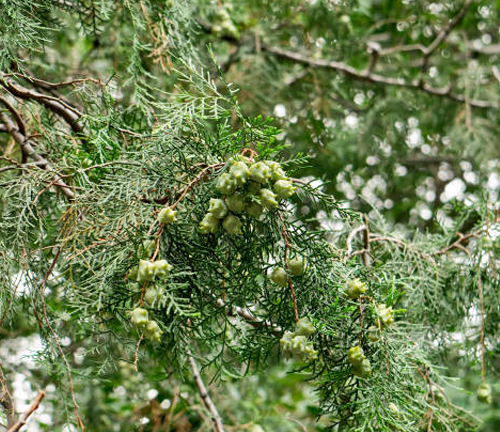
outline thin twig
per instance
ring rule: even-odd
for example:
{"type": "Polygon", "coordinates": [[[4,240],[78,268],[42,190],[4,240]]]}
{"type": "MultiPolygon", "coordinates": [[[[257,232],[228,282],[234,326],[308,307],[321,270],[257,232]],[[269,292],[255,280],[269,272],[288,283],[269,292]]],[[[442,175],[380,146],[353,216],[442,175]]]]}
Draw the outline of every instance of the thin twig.
{"type": "Polygon", "coordinates": [[[83,432],[85,428],[84,425],[79,414],[78,405],[75,396],[74,387],[72,379],[71,368],[62,348],[58,337],[49,321],[47,314],[45,301],[44,290],[47,281],[53,271],[62,251],[62,246],[60,246],[57,251],[42,281],[38,290],[41,300],[43,317],[50,332],[51,333],[57,348],[65,365],[67,374],[69,388],[74,410],[75,417],[78,425],[83,432]]]}
{"type": "Polygon", "coordinates": [[[187,194],[197,183],[201,181],[204,175],[210,171],[221,167],[225,165],[225,163],[218,163],[216,164],[210,165],[200,171],[195,178],[188,183],[180,192],[180,194],[176,201],[170,206],[173,210],[187,194]]]}
{"type": "Polygon", "coordinates": [[[208,410],[211,414],[211,418],[214,425],[214,430],[217,432],[224,432],[224,427],[222,423],[221,418],[216,407],[210,397],[208,393],[204,383],[199,372],[195,361],[193,357],[190,357],[190,362],[193,375],[201,397],[203,402],[208,410]]]}
{"type": "MultiPolygon", "coordinates": [[[[291,245],[289,241],[288,234],[284,218],[281,212],[278,210],[278,215],[281,221],[283,226],[282,231],[282,236],[284,240],[285,245],[284,256],[284,266],[288,271],[288,253],[291,249],[291,245]]],[[[295,322],[299,321],[298,307],[297,306],[296,295],[291,278],[287,275],[287,281],[288,287],[291,293],[294,309],[294,314],[295,322]]]]}
{"type": "Polygon", "coordinates": [[[24,135],[26,136],[26,128],[23,120],[20,114],[14,107],[7,99],[0,95],[0,103],[1,103],[10,111],[17,123],[19,132],[24,135]]]}
{"type": "Polygon", "coordinates": [[[0,398],[0,403],[2,406],[6,416],[7,422],[7,427],[11,427],[15,422],[15,408],[14,401],[8,387],[2,368],[0,363],[0,383],[2,387],[2,394],[0,398]]]}
{"type": "Polygon", "coordinates": [[[26,423],[29,418],[38,408],[41,402],[45,395],[45,391],[40,391],[33,402],[29,408],[19,419],[16,423],[5,432],[16,432],[20,430],[26,423]]]}
{"type": "Polygon", "coordinates": [[[217,306],[225,308],[227,315],[232,316],[238,315],[243,318],[252,325],[256,327],[260,327],[264,326],[268,328],[275,333],[279,334],[283,331],[281,327],[276,325],[269,321],[261,319],[255,316],[252,312],[246,309],[236,306],[229,307],[222,299],[217,299],[217,306]]]}
{"type": "Polygon", "coordinates": [[[484,337],[485,339],[484,324],[485,315],[484,302],[483,291],[482,280],[480,272],[478,272],[477,284],[479,293],[480,306],[481,310],[480,336],[481,352],[481,371],[482,381],[486,380],[485,379],[485,359],[484,361],[485,348],[484,337]]]}
{"type": "MultiPolygon", "coordinates": [[[[6,113],[0,111],[0,119],[7,129],[12,138],[21,146],[22,152],[26,154],[37,163],[37,165],[46,170],[52,170],[50,163],[45,158],[35,151],[32,141],[25,137],[14,124],[6,113]]],[[[54,174],[54,178],[58,182],[54,184],[59,187],[63,193],[70,201],[74,200],[75,195],[70,186],[66,184],[58,174],[54,174]]]]}
{"type": "Polygon", "coordinates": [[[134,353],[134,361],[133,366],[135,371],[138,372],[138,363],[139,359],[138,352],[139,354],[140,345],[144,337],[144,333],[141,333],[140,337],[136,345],[136,347],[134,353]]]}
{"type": "Polygon", "coordinates": [[[451,244],[435,252],[436,255],[442,255],[454,249],[458,249],[470,256],[470,251],[469,253],[468,249],[463,245],[468,243],[471,238],[477,238],[481,233],[484,230],[482,229],[465,235],[459,232],[457,232],[458,239],[451,244]]]}
{"type": "Polygon", "coordinates": [[[43,80],[36,77],[30,73],[29,74],[13,73],[3,75],[6,77],[16,77],[21,78],[47,89],[53,89],[68,86],[75,86],[79,84],[84,83],[90,82],[104,87],[106,85],[101,80],[90,77],[82,78],[77,78],[70,80],[54,83],[43,80]]]}

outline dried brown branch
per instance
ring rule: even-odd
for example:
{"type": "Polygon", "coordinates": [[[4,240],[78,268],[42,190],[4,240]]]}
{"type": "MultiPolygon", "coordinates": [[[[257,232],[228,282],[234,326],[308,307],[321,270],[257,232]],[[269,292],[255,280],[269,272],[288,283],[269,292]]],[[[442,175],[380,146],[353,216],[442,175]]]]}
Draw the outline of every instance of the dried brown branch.
{"type": "Polygon", "coordinates": [[[199,392],[203,402],[205,406],[211,414],[211,418],[214,425],[214,430],[217,432],[224,432],[224,427],[222,423],[221,418],[215,405],[211,399],[208,393],[204,383],[199,372],[195,361],[193,357],[190,357],[190,362],[193,375],[199,392]]]}
{"type": "Polygon", "coordinates": [[[21,416],[6,432],[18,432],[26,423],[29,418],[38,408],[41,402],[45,395],[45,391],[40,391],[35,399],[27,411],[23,414],[21,416]]]}

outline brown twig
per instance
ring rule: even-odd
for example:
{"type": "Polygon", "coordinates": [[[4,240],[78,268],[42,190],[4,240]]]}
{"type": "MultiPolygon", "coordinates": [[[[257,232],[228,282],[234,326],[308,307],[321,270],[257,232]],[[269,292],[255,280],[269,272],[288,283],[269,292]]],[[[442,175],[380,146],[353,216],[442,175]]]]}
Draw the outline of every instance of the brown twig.
{"type": "Polygon", "coordinates": [[[60,98],[51,96],[26,88],[5,77],[0,82],[1,85],[14,96],[26,100],[37,101],[56,114],[62,117],[75,133],[83,133],[84,131],[83,126],[78,122],[83,115],[79,111],[65,102],[60,98]]]}
{"type": "Polygon", "coordinates": [[[58,337],[49,321],[47,314],[44,294],[44,290],[46,283],[53,271],[62,251],[63,246],[60,246],[57,251],[42,281],[38,290],[40,296],[42,307],[42,311],[45,322],[53,338],[57,348],[65,365],[66,369],[71,398],[73,403],[75,418],[79,427],[83,432],[85,428],[83,423],[79,414],[78,405],[76,400],[70,365],[64,353],[58,337]]]}
{"type": "Polygon", "coordinates": [[[38,408],[41,402],[45,395],[45,391],[40,391],[29,408],[6,432],[16,432],[20,430],[26,423],[29,418],[38,408]]]}
{"type": "Polygon", "coordinates": [[[224,427],[222,423],[221,418],[216,407],[210,397],[208,393],[204,383],[199,372],[195,361],[193,357],[190,358],[191,369],[198,389],[203,402],[205,406],[211,414],[211,418],[216,432],[224,432],[224,427]]]}
{"type": "Polygon", "coordinates": [[[6,416],[7,422],[7,428],[11,427],[15,422],[15,408],[14,401],[8,387],[2,368],[0,363],[0,382],[2,389],[2,394],[0,398],[0,405],[2,405],[4,411],[6,416]]]}
{"type": "Polygon", "coordinates": [[[134,353],[134,361],[133,366],[135,371],[138,372],[138,363],[139,359],[138,355],[140,346],[142,341],[144,337],[144,333],[141,333],[140,337],[136,345],[136,347],[134,353]]]}
{"type": "Polygon", "coordinates": [[[485,343],[484,341],[485,337],[484,326],[485,312],[484,303],[483,290],[481,274],[478,271],[477,283],[479,294],[481,318],[480,327],[480,333],[481,355],[481,375],[483,383],[485,379],[485,361],[484,357],[485,351],[485,343]]]}
{"type": "MultiPolygon", "coordinates": [[[[285,222],[282,213],[278,210],[278,215],[281,221],[283,226],[282,231],[282,236],[284,240],[285,245],[284,256],[284,261],[285,269],[288,269],[288,253],[291,249],[291,245],[289,241],[288,234],[285,222]]],[[[299,321],[298,307],[297,306],[296,295],[291,278],[287,276],[288,287],[290,291],[292,298],[294,309],[294,314],[295,322],[299,321]]]]}
{"type": "MultiPolygon", "coordinates": [[[[406,88],[423,92],[435,96],[443,97],[456,102],[465,103],[465,97],[460,94],[453,93],[450,86],[440,87],[434,87],[425,83],[422,84],[420,80],[414,80],[410,81],[403,78],[385,76],[364,70],[359,70],[345,63],[336,61],[317,58],[286,50],[276,47],[262,47],[270,54],[300,63],[302,63],[312,67],[328,69],[341,73],[351,78],[376,84],[406,88]]],[[[497,104],[492,102],[476,99],[470,99],[469,103],[471,107],[480,108],[498,108],[497,104]]]]}
{"type": "Polygon", "coordinates": [[[474,232],[469,233],[465,235],[459,232],[457,232],[458,239],[451,244],[435,252],[436,255],[441,255],[445,254],[454,249],[458,249],[470,256],[470,251],[463,245],[468,243],[471,238],[476,238],[482,233],[482,229],[474,232]]]}
{"type": "Polygon", "coordinates": [[[71,86],[75,86],[79,84],[84,83],[90,82],[104,87],[106,85],[101,80],[90,77],[82,78],[76,78],[71,80],[63,81],[55,83],[49,82],[38,78],[31,74],[12,73],[10,74],[5,74],[4,77],[17,77],[33,83],[38,85],[46,89],[54,89],[62,87],[71,86]]]}
{"type": "MultiPolygon", "coordinates": [[[[40,168],[47,170],[52,170],[51,164],[34,149],[34,143],[19,131],[6,113],[0,111],[0,119],[7,129],[12,138],[20,145],[22,152],[35,161],[40,168]]],[[[75,195],[70,186],[66,184],[58,174],[54,174],[54,178],[58,182],[54,185],[58,186],[63,193],[70,201],[74,200],[75,195]]]]}
{"type": "Polygon", "coordinates": [[[225,163],[216,163],[218,164],[213,164],[206,167],[199,172],[194,179],[189,182],[180,192],[180,194],[176,201],[170,206],[173,210],[193,187],[202,180],[203,176],[210,171],[221,167],[225,165],[225,163]]]}
{"type": "Polygon", "coordinates": [[[224,301],[223,299],[217,299],[217,306],[225,308],[227,315],[232,316],[238,315],[246,320],[250,324],[256,327],[260,327],[264,326],[268,328],[275,333],[279,334],[283,331],[281,327],[276,325],[269,321],[261,319],[257,317],[250,311],[246,309],[236,306],[229,307],[224,301]]]}

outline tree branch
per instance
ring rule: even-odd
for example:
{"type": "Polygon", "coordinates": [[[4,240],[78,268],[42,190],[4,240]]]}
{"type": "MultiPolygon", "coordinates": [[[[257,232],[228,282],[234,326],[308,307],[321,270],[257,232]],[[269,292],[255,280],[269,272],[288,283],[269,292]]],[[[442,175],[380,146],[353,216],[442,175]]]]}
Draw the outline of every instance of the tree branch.
{"type": "Polygon", "coordinates": [[[212,416],[212,420],[214,425],[214,430],[217,432],[224,432],[224,427],[222,423],[221,418],[215,405],[211,399],[208,393],[204,383],[199,372],[195,361],[193,357],[190,357],[190,362],[193,375],[201,397],[206,407],[212,416]]]}
{"type": "Polygon", "coordinates": [[[42,399],[46,396],[44,391],[40,391],[35,399],[29,408],[6,432],[16,432],[20,430],[26,423],[29,418],[38,408],[42,399]]]}
{"type": "MultiPolygon", "coordinates": [[[[369,70],[359,70],[350,66],[345,63],[331,60],[313,58],[309,56],[289,51],[277,47],[263,46],[263,49],[270,54],[283,58],[307,65],[312,67],[328,69],[341,73],[351,78],[358,80],[378,84],[406,88],[445,98],[456,102],[465,103],[465,97],[460,94],[453,93],[450,86],[438,88],[422,83],[418,80],[409,81],[402,78],[385,76],[371,72],[369,70]]],[[[498,105],[488,101],[475,99],[469,99],[470,106],[478,108],[498,108],[498,105]]]]}
{"type": "Polygon", "coordinates": [[[468,10],[472,0],[465,0],[461,10],[459,12],[450,22],[438,35],[433,41],[425,50],[423,53],[426,58],[432,55],[443,41],[445,41],[451,32],[463,19],[468,10]]]}
{"type": "Polygon", "coordinates": [[[0,363],[0,382],[2,389],[2,394],[0,397],[0,405],[2,405],[4,411],[6,416],[7,422],[7,427],[11,427],[15,422],[15,407],[13,399],[8,388],[8,386],[0,363]]]}
{"type": "Polygon", "coordinates": [[[252,312],[247,309],[242,308],[237,306],[230,307],[221,299],[217,299],[217,306],[224,307],[228,316],[235,316],[237,315],[243,318],[255,327],[260,327],[264,326],[268,328],[275,333],[279,334],[283,331],[281,327],[276,325],[269,321],[261,319],[255,316],[252,312]]]}
{"type": "Polygon", "coordinates": [[[441,43],[445,41],[453,29],[458,26],[466,14],[472,2],[471,0],[465,0],[463,6],[456,16],[451,19],[447,26],[442,29],[431,43],[427,46],[420,44],[399,45],[378,51],[380,55],[390,55],[402,52],[421,52],[424,57],[429,57],[434,53],[441,43]]]}
{"type": "Polygon", "coordinates": [[[83,127],[79,122],[82,114],[77,110],[58,98],[41,93],[24,87],[7,78],[3,77],[2,81],[0,81],[4,88],[16,97],[26,100],[33,100],[39,102],[46,107],[46,108],[59,115],[65,120],[74,132],[79,133],[83,133],[84,131],[83,127]]]}
{"type": "MultiPolygon", "coordinates": [[[[35,161],[40,168],[47,170],[51,170],[52,168],[49,162],[43,157],[35,151],[32,141],[26,138],[15,126],[6,113],[0,111],[0,120],[5,126],[8,132],[21,147],[23,154],[25,154],[35,161]]],[[[58,174],[54,174],[55,181],[54,185],[60,188],[63,193],[70,201],[75,199],[75,195],[70,186],[66,184],[62,178],[58,174]]]]}

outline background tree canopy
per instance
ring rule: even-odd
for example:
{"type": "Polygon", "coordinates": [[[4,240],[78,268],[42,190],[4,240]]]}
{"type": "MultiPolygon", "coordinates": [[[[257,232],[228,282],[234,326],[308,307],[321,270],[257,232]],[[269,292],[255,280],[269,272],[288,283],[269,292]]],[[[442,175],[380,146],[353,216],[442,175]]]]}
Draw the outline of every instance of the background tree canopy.
{"type": "Polygon", "coordinates": [[[499,431],[500,424],[498,375],[500,371],[499,221],[500,1],[284,0],[197,1],[179,0],[0,0],[0,429],[7,431],[266,431],[499,431]]]}

